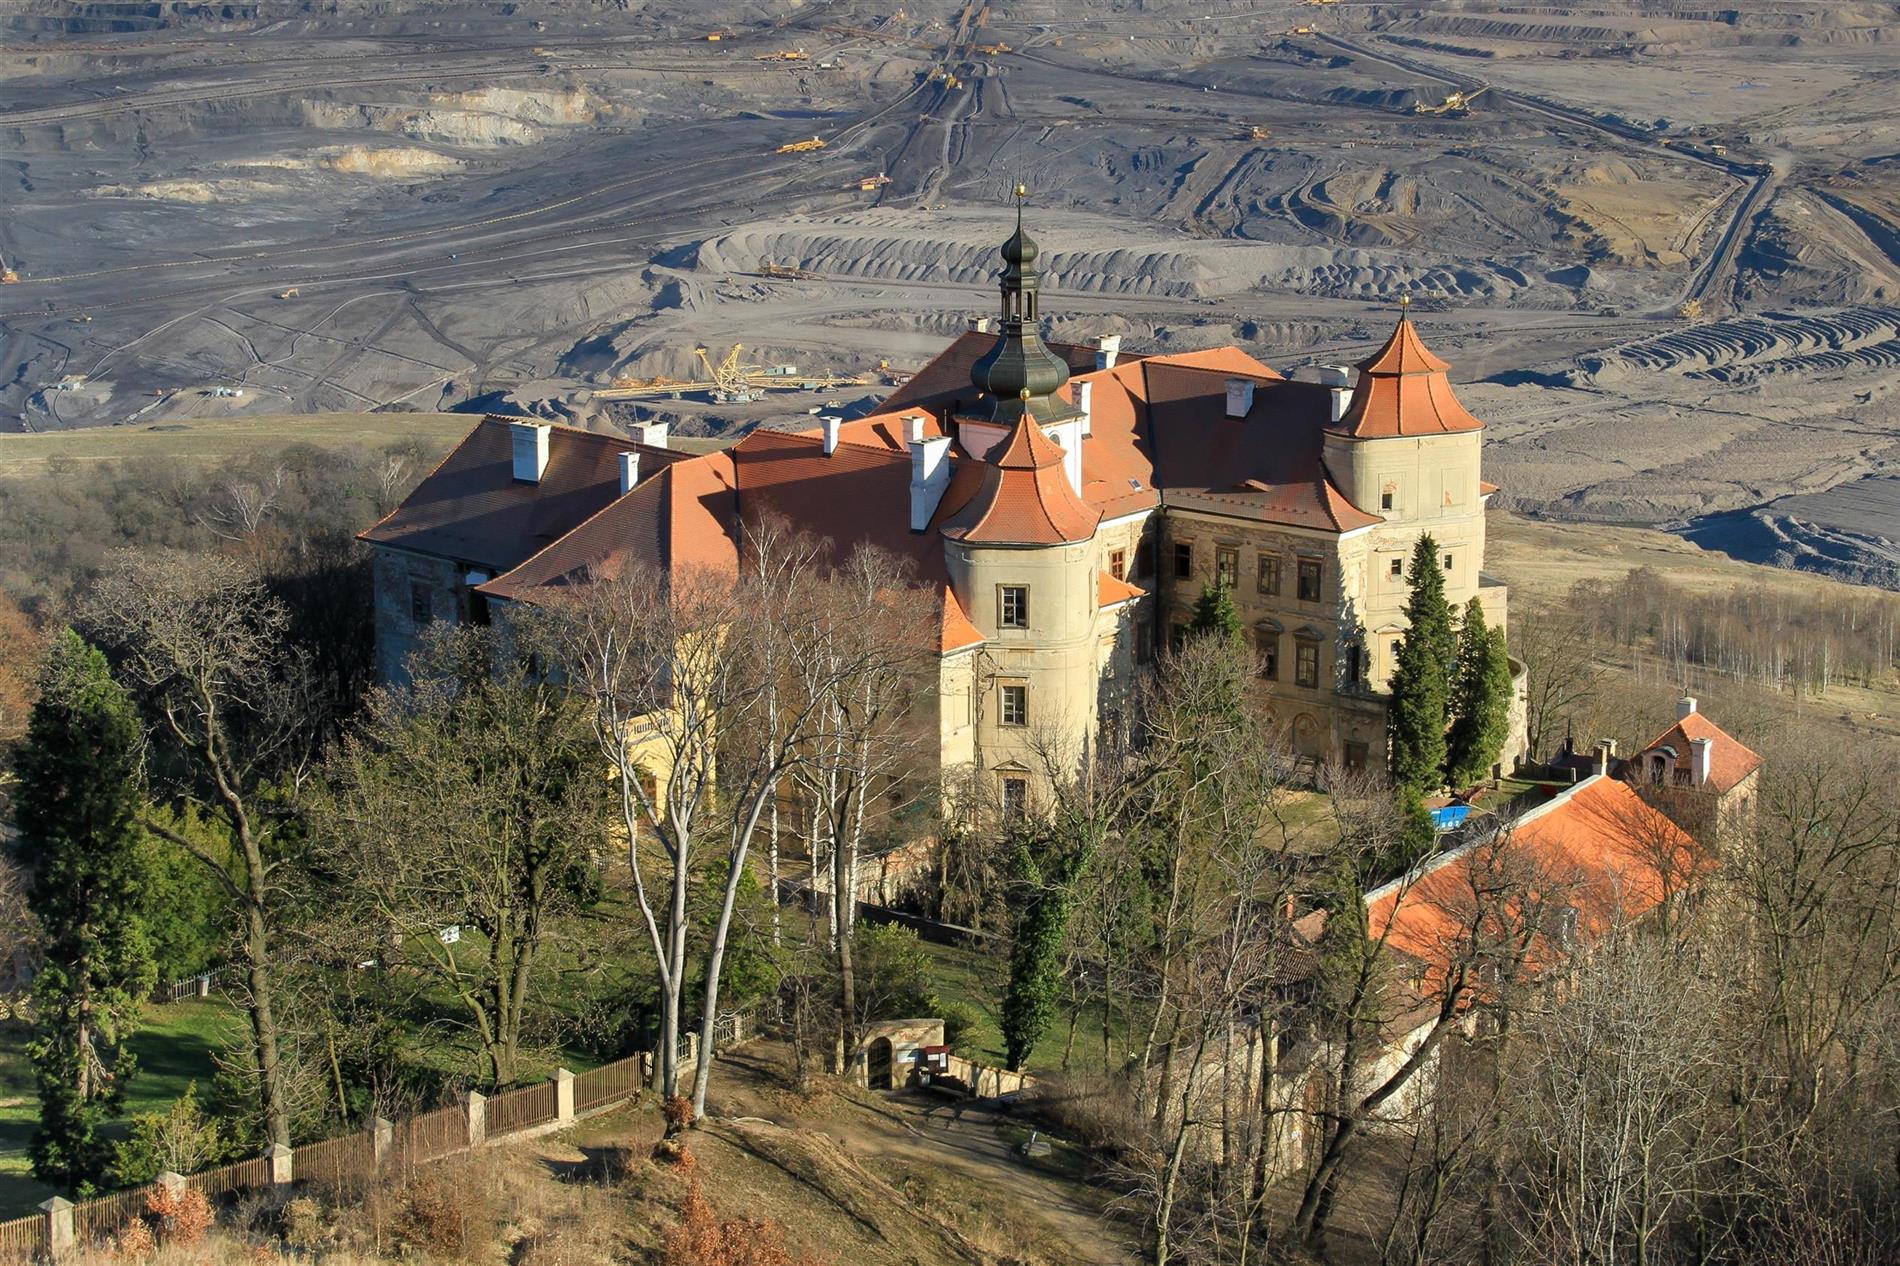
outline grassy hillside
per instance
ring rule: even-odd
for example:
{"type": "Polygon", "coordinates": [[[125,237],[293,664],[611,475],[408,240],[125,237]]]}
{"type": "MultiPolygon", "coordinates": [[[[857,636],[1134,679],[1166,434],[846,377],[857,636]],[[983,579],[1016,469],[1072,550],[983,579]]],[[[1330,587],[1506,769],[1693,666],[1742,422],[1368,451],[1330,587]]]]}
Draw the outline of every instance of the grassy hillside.
{"type": "MultiPolygon", "coordinates": [[[[478,418],[468,413],[332,413],[308,415],[265,415],[218,419],[170,420],[141,425],[34,434],[0,434],[0,478],[42,475],[55,458],[76,462],[173,459],[212,465],[276,450],[291,444],[308,444],[322,448],[358,447],[377,449],[403,441],[415,441],[424,452],[442,453],[471,429],[478,418]]],[[[732,442],[732,438],[674,437],[673,446],[695,453],[714,451],[732,442]]]]}
{"type": "Polygon", "coordinates": [[[58,458],[77,463],[116,460],[176,459],[212,465],[301,442],[324,448],[355,446],[378,448],[404,440],[414,440],[427,450],[442,451],[466,433],[477,421],[472,415],[438,413],[280,415],[159,422],[143,425],[24,435],[0,434],[0,477],[21,477],[44,473],[48,463],[58,458]]]}

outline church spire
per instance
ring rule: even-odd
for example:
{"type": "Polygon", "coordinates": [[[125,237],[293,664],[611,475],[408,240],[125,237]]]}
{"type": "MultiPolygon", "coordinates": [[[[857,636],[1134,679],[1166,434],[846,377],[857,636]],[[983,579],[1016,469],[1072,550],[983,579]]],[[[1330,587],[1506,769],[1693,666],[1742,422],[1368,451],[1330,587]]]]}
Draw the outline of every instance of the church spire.
{"type": "Polygon", "coordinates": [[[1044,425],[1080,415],[1075,409],[1054,395],[1070,379],[1068,364],[1045,347],[1039,336],[1039,248],[1023,227],[1022,212],[1028,190],[1020,183],[1014,189],[1017,202],[1017,228],[1000,250],[1005,265],[1000,275],[1001,331],[995,345],[972,365],[971,379],[980,396],[961,416],[1008,425],[1026,416],[1044,425]]]}

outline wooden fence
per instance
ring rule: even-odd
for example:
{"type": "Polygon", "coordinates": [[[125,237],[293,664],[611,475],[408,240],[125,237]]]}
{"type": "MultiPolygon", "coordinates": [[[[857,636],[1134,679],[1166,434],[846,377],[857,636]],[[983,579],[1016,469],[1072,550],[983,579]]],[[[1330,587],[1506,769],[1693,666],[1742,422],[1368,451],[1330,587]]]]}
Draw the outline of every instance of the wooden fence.
{"type": "MultiPolygon", "coordinates": [[[[561,1125],[627,1100],[646,1085],[652,1070],[652,1055],[641,1053],[576,1075],[560,1069],[553,1080],[487,1097],[472,1093],[459,1105],[438,1109],[396,1124],[378,1120],[365,1130],[289,1149],[274,1148],[263,1157],[233,1163],[185,1177],[165,1174],[158,1183],[75,1204],[59,1198],[47,1201],[38,1213],[0,1223],[0,1258],[23,1259],[92,1242],[115,1233],[146,1209],[148,1196],[167,1182],[199,1191],[214,1201],[234,1193],[307,1182],[339,1187],[368,1181],[380,1173],[426,1164],[485,1143],[545,1127],[561,1125]]],[[[718,1049],[739,1045],[757,1033],[751,1016],[720,1023],[718,1049]]]]}

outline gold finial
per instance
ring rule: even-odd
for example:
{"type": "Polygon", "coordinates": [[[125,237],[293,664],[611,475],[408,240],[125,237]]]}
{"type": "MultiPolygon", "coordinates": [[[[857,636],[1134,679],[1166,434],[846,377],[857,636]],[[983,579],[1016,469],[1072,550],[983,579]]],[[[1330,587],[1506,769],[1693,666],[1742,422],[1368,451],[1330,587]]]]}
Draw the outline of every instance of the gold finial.
{"type": "Polygon", "coordinates": [[[1023,401],[1028,401],[1031,397],[1031,393],[1028,387],[1022,387],[1019,392],[1019,398],[1023,401]]]}
{"type": "Polygon", "coordinates": [[[1401,294],[1399,302],[1402,309],[1408,309],[1411,301],[1409,292],[1405,292],[1401,294]]]}
{"type": "Polygon", "coordinates": [[[1026,199],[1027,193],[1027,188],[1025,183],[1019,182],[1015,185],[1014,191],[1014,195],[1018,200],[1026,199]]]}

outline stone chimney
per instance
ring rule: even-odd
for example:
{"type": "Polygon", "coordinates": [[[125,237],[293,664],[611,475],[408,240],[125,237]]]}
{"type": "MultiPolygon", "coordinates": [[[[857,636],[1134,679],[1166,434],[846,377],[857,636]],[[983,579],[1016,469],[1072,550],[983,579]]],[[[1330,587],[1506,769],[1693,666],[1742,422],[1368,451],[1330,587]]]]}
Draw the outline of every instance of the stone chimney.
{"type": "Polygon", "coordinates": [[[1614,752],[1615,744],[1614,740],[1603,740],[1598,743],[1595,750],[1596,760],[1596,767],[1594,772],[1599,775],[1608,776],[1611,772],[1614,759],[1614,752]]]}
{"type": "Polygon", "coordinates": [[[1226,383],[1226,416],[1231,419],[1244,418],[1252,408],[1256,383],[1252,379],[1238,378],[1229,378],[1226,383]]]}
{"type": "Polygon", "coordinates": [[[947,436],[913,439],[909,445],[912,462],[910,489],[910,527],[913,532],[922,532],[927,528],[948,486],[952,471],[948,458],[951,441],[947,436]]]}
{"type": "Polygon", "coordinates": [[[640,454],[635,451],[623,451],[618,454],[619,488],[620,495],[624,496],[635,487],[638,481],[640,454]]]}
{"type": "Polygon", "coordinates": [[[923,439],[926,420],[923,415],[913,414],[904,418],[904,434],[907,445],[913,445],[923,439]]]}
{"type": "Polygon", "coordinates": [[[634,438],[641,444],[658,448],[667,448],[669,444],[669,423],[662,421],[637,423],[634,428],[634,438]]]}
{"type": "Polygon", "coordinates": [[[511,426],[513,478],[519,482],[538,483],[545,472],[549,456],[549,438],[551,430],[550,425],[527,422],[512,422],[511,426]]]}
{"type": "Polygon", "coordinates": [[[1113,369],[1117,363],[1121,339],[1121,335],[1105,335],[1096,340],[1097,353],[1095,361],[1097,370],[1113,369]]]}
{"type": "Polygon", "coordinates": [[[1714,739],[1707,737],[1691,738],[1689,742],[1691,763],[1691,785],[1698,787],[1706,785],[1711,778],[1714,739]]]}
{"type": "Polygon", "coordinates": [[[1086,437],[1092,434],[1092,383],[1085,381],[1076,385],[1076,404],[1081,414],[1081,434],[1086,437]]]}
{"type": "Polygon", "coordinates": [[[828,456],[834,454],[839,442],[842,418],[833,414],[820,417],[823,436],[823,453],[828,456]]]}
{"type": "Polygon", "coordinates": [[[1678,706],[1678,721],[1682,720],[1697,712],[1698,708],[1698,702],[1696,698],[1686,695],[1680,699],[1678,706]]]}

